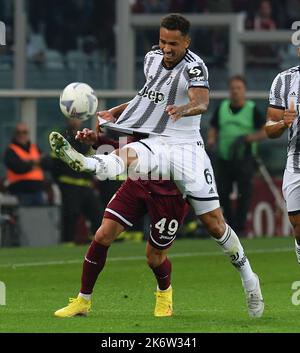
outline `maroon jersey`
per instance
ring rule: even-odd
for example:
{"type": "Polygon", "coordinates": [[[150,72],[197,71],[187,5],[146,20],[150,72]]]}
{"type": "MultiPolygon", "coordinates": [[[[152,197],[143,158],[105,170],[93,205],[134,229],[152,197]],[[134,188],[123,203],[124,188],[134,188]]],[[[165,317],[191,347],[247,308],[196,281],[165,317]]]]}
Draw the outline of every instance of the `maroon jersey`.
{"type": "Polygon", "coordinates": [[[174,182],[170,180],[143,180],[139,179],[135,182],[139,184],[149,192],[160,195],[170,196],[179,195],[182,197],[182,195],[178,189],[177,188],[174,182]]]}
{"type": "MultiPolygon", "coordinates": [[[[179,195],[161,194],[149,191],[142,182],[127,179],[122,185],[112,198],[105,209],[104,218],[112,219],[127,228],[131,227],[144,215],[149,214],[151,222],[148,240],[151,245],[159,249],[166,249],[171,246],[176,237],[179,226],[183,223],[184,219],[188,212],[189,207],[185,200],[179,195]]],[[[155,185],[154,181],[149,181],[149,185],[155,185]]]]}

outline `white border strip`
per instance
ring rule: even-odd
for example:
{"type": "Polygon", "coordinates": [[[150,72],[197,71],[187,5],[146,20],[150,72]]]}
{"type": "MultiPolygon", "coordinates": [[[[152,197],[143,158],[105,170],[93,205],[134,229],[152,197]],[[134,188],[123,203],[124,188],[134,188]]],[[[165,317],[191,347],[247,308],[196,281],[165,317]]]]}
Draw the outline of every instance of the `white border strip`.
{"type": "Polygon", "coordinates": [[[123,222],[132,227],[134,225],[131,223],[122,216],[115,211],[109,208],[106,208],[105,211],[106,211],[113,214],[114,215],[123,221],[123,222]]]}

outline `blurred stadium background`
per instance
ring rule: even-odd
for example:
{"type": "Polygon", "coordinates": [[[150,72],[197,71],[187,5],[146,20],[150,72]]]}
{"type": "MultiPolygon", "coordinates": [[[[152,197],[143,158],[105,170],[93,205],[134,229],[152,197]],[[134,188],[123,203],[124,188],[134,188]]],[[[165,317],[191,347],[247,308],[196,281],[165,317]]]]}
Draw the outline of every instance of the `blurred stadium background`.
{"type": "MultiPolygon", "coordinates": [[[[0,147],[2,154],[8,144],[16,123],[21,120],[28,122],[31,130],[31,139],[39,145],[45,153],[49,153],[48,132],[64,127],[65,122],[58,105],[59,92],[69,83],[76,81],[86,82],[96,90],[100,99],[100,108],[108,108],[133,96],[143,82],[142,64],[144,55],[158,40],[157,26],[162,15],[171,12],[185,13],[192,23],[192,49],[203,58],[210,72],[211,100],[209,111],[202,119],[202,132],[205,138],[211,116],[218,103],[227,96],[227,79],[230,75],[238,73],[244,74],[248,82],[248,97],[254,99],[262,112],[266,111],[269,86],[276,73],[284,69],[299,64],[296,49],[291,42],[291,26],[300,12],[300,5],[298,1],[289,0],[285,1],[205,0],[67,0],[0,0],[0,20],[6,24],[6,46],[0,46],[0,147]],[[268,19],[261,22],[257,21],[262,5],[268,13],[268,4],[272,10],[268,19]]],[[[290,231],[286,216],[277,210],[274,198],[265,182],[258,173],[255,182],[256,191],[253,196],[248,228],[248,236],[275,235],[288,235],[290,231]]],[[[262,141],[259,146],[259,154],[279,189],[286,156],[286,134],[279,139],[262,141]]],[[[1,209],[4,214],[9,203],[6,197],[4,164],[0,162],[1,192],[1,209]]],[[[4,219],[2,226],[2,237],[1,246],[10,233],[4,219]]],[[[87,125],[92,126],[95,121],[90,121],[87,125]]]]}

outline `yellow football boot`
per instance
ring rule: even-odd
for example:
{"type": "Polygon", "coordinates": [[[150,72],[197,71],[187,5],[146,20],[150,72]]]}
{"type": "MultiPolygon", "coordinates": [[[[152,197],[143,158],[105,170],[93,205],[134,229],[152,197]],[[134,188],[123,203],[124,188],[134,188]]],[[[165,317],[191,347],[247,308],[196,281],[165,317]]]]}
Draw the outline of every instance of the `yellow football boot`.
{"type": "Polygon", "coordinates": [[[171,286],[166,290],[161,292],[158,288],[155,294],[156,296],[156,304],[154,312],[154,316],[158,317],[171,316],[172,316],[173,312],[172,288],[172,287],[171,286]]]}
{"type": "Polygon", "coordinates": [[[87,300],[82,297],[78,295],[78,297],[76,298],[70,298],[69,300],[69,304],[65,307],[56,311],[54,314],[55,317],[63,318],[68,317],[72,317],[78,315],[87,315],[87,314],[91,309],[91,300],[87,300]]]}

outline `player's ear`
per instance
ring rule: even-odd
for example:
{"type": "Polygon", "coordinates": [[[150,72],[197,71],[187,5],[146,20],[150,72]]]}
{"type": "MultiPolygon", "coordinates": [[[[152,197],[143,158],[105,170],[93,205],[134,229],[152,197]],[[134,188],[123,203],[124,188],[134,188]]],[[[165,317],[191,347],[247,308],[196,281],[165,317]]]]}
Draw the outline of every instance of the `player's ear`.
{"type": "Polygon", "coordinates": [[[190,47],[191,39],[189,35],[188,35],[186,35],[185,38],[185,49],[188,49],[189,45],[190,47]]]}

